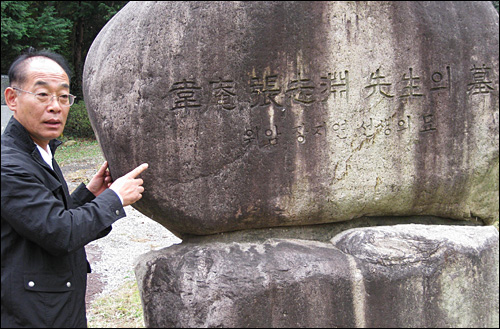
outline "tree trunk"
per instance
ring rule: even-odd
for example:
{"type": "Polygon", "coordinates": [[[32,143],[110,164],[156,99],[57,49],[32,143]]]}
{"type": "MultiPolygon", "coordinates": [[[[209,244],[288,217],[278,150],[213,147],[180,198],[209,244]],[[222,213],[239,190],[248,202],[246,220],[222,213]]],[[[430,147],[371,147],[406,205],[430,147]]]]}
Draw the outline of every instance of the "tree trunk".
{"type": "MultiPolygon", "coordinates": [[[[74,27],[75,34],[73,52],[73,57],[74,75],[72,84],[73,88],[73,93],[81,100],[83,94],[81,81],[82,81],[83,64],[82,59],[83,55],[84,29],[84,24],[83,17],[80,15],[76,21],[74,27]]],[[[79,7],[81,10],[81,0],[79,3],[79,7]]]]}

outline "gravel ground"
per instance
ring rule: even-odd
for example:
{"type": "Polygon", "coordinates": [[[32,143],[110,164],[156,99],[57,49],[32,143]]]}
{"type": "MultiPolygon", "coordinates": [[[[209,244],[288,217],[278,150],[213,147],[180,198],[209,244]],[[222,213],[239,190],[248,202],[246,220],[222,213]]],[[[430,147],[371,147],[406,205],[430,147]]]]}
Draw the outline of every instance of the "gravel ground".
{"type": "Polygon", "coordinates": [[[167,247],[182,241],[161,225],[145,216],[130,206],[125,207],[127,216],[114,223],[112,231],[105,237],[91,243],[86,246],[89,260],[92,268],[92,272],[89,276],[89,280],[87,296],[87,303],[97,298],[111,293],[122,286],[127,280],[131,281],[135,279],[134,269],[137,258],[150,251],[167,247]],[[90,285],[97,285],[97,288],[90,285]],[[95,282],[97,280],[101,282],[95,282]]]}

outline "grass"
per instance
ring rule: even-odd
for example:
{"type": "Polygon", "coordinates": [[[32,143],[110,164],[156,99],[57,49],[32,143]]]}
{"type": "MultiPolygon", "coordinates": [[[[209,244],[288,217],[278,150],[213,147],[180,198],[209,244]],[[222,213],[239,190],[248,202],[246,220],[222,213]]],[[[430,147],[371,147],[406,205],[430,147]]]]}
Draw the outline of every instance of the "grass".
{"type": "MultiPolygon", "coordinates": [[[[64,144],[60,146],[55,154],[56,160],[60,166],[63,166],[73,162],[91,161],[103,162],[104,160],[99,144],[96,140],[86,139],[72,139],[75,143],[72,145],[68,146],[64,144]]],[[[65,143],[69,141],[67,138],[59,139],[65,143]]]]}
{"type": "Polygon", "coordinates": [[[110,295],[101,297],[93,302],[87,311],[88,324],[89,328],[144,328],[142,305],[137,285],[135,281],[128,281],[120,288],[110,295]]]}

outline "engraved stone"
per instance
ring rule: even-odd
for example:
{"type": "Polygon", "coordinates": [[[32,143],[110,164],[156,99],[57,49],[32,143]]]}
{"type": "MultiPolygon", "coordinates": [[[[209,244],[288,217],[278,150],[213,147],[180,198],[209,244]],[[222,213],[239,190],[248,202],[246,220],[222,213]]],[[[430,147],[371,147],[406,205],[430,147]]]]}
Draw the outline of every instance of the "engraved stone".
{"type": "Polygon", "coordinates": [[[102,30],[89,50],[84,69],[84,94],[91,121],[113,176],[119,177],[145,161],[151,166],[142,176],[146,191],[135,207],[179,236],[202,235],[245,229],[338,222],[368,216],[397,216],[428,215],[461,220],[481,220],[488,224],[498,219],[498,150],[499,146],[498,77],[498,14],[489,2],[192,2],[129,2],[102,30]]]}

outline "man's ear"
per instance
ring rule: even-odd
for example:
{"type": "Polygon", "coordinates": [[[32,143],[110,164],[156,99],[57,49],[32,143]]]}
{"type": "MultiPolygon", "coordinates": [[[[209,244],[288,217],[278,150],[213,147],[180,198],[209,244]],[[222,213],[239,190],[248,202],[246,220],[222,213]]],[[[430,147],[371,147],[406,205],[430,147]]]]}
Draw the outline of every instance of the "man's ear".
{"type": "Polygon", "coordinates": [[[9,87],[4,90],[5,101],[7,105],[11,111],[16,112],[17,110],[18,99],[18,95],[16,91],[11,87],[9,87]]]}

